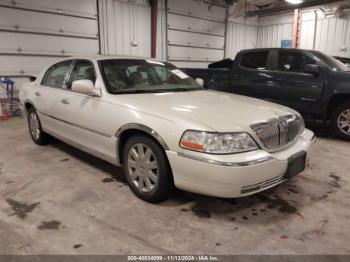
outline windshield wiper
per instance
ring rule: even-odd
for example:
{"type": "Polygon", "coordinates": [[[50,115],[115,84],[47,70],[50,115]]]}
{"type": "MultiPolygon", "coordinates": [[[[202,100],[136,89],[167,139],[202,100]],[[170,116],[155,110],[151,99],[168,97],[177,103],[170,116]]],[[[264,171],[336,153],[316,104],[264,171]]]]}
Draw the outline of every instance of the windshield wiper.
{"type": "Polygon", "coordinates": [[[156,90],[125,90],[121,91],[117,91],[112,94],[128,94],[143,93],[153,93],[158,91],[156,90]]]}
{"type": "Polygon", "coordinates": [[[192,91],[201,90],[205,90],[205,88],[199,87],[194,87],[192,88],[179,88],[167,89],[167,91],[172,92],[179,92],[192,91]]]}

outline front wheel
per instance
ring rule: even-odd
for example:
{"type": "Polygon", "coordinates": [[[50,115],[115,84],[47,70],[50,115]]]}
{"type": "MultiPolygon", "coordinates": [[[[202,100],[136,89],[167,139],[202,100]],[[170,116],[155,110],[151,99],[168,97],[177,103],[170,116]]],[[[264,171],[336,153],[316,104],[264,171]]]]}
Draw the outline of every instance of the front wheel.
{"type": "Polygon", "coordinates": [[[39,145],[44,145],[49,143],[51,137],[46,133],[42,130],[42,128],[40,120],[35,109],[34,108],[30,108],[28,111],[28,125],[31,137],[34,142],[39,145]]]}
{"type": "Polygon", "coordinates": [[[146,202],[155,203],[163,201],[167,199],[173,187],[173,183],[171,171],[168,161],[162,148],[158,144],[158,143],[151,138],[143,135],[137,135],[132,137],[127,141],[123,151],[123,166],[129,186],[135,195],[146,202]]]}
{"type": "Polygon", "coordinates": [[[331,116],[330,121],[330,126],[335,135],[340,138],[346,140],[350,140],[350,102],[346,102],[342,104],[341,104],[334,109],[331,116]]]}

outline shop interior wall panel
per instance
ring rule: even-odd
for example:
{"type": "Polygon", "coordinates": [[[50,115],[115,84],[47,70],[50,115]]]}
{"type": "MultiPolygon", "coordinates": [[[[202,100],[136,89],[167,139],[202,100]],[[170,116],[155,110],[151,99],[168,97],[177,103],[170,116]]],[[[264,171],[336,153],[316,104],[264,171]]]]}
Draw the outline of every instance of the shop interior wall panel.
{"type": "Polygon", "coordinates": [[[63,16],[44,13],[39,13],[13,9],[1,8],[0,6],[0,30],[18,31],[33,32],[63,35],[75,36],[84,37],[88,37],[97,39],[98,29],[96,20],[88,19],[83,19],[76,17],[63,16]]]}
{"type": "Polygon", "coordinates": [[[211,49],[195,48],[169,46],[168,48],[169,54],[169,59],[170,61],[175,60],[173,61],[182,60],[183,60],[184,63],[186,59],[190,62],[194,60],[196,61],[205,62],[212,62],[223,59],[223,52],[220,50],[211,49]]]}
{"type": "Polygon", "coordinates": [[[94,19],[96,19],[97,15],[96,0],[14,0],[16,1],[10,0],[0,0],[0,5],[8,6],[13,7],[19,8],[30,9],[41,11],[51,12],[58,13],[73,15],[87,17],[94,19]]]}
{"type": "Polygon", "coordinates": [[[216,37],[218,36],[199,34],[195,33],[178,31],[170,30],[168,33],[168,44],[180,45],[197,46],[197,47],[214,48],[223,49],[224,47],[224,37],[216,37]]]}
{"type": "Polygon", "coordinates": [[[0,32],[0,53],[31,54],[60,55],[88,54],[93,54],[98,52],[98,42],[93,39],[69,38],[61,37],[57,36],[37,35],[22,33],[14,33],[0,32]]]}
{"type": "Polygon", "coordinates": [[[0,76],[18,76],[37,75],[37,73],[42,71],[45,67],[57,60],[57,57],[51,57],[19,56],[12,56],[0,55],[0,76]]]}
{"type": "Polygon", "coordinates": [[[99,45],[99,38],[97,14],[97,0],[62,0],[58,1],[54,0],[18,0],[14,1],[4,0],[0,0],[0,58],[1,62],[0,71],[0,76],[20,76],[29,74],[34,75],[38,74],[47,63],[69,55],[90,54],[98,54],[100,50],[99,45]]]}
{"type": "Polygon", "coordinates": [[[101,0],[100,3],[101,31],[102,53],[109,55],[123,55],[145,57],[150,57],[151,41],[151,11],[150,7],[146,1],[125,2],[114,0],[101,0]]]}
{"type": "Polygon", "coordinates": [[[225,35],[226,27],[225,23],[226,15],[226,8],[214,5],[210,5],[196,1],[172,0],[168,0],[167,19],[167,39],[168,47],[167,51],[168,57],[168,61],[176,63],[180,62],[186,67],[187,60],[191,66],[194,61],[199,65],[206,65],[210,62],[220,60],[224,58],[225,50],[225,35]]]}
{"type": "Polygon", "coordinates": [[[170,29],[176,29],[180,30],[193,31],[195,32],[211,34],[221,36],[225,36],[225,28],[222,23],[223,22],[219,22],[208,20],[204,20],[204,19],[200,21],[199,22],[197,18],[182,16],[175,14],[170,13],[168,17],[169,30],[170,29]]]}
{"type": "Polygon", "coordinates": [[[200,3],[200,1],[184,0],[168,0],[168,12],[173,13],[187,15],[200,18],[207,19],[215,21],[215,20],[223,22],[225,21],[226,13],[226,9],[218,6],[212,5],[209,9],[208,5],[204,3],[200,3]]]}
{"type": "Polygon", "coordinates": [[[253,25],[236,23],[229,22],[228,25],[227,29],[226,46],[226,57],[234,59],[236,55],[240,50],[245,49],[256,48],[257,46],[257,26],[253,25]]]}

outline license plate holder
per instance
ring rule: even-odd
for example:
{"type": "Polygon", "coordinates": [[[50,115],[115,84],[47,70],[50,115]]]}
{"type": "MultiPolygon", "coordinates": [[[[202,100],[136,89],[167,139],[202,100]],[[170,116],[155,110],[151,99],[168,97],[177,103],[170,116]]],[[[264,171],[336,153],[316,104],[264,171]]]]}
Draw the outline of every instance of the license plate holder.
{"type": "Polygon", "coordinates": [[[285,178],[288,179],[289,179],[297,175],[303,171],[305,170],[306,164],[306,159],[307,153],[304,151],[302,151],[295,154],[288,158],[288,165],[287,170],[285,174],[285,178]]]}

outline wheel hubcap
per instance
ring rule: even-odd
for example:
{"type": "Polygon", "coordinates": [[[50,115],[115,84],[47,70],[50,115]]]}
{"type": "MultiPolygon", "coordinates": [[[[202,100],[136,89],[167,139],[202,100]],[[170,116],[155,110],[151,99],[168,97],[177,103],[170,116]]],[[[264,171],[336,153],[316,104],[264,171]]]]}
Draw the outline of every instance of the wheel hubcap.
{"type": "Polygon", "coordinates": [[[151,149],[147,146],[143,144],[139,143],[133,146],[130,150],[128,156],[128,168],[129,174],[133,183],[140,191],[144,192],[148,192],[152,191],[157,184],[159,176],[158,177],[159,170],[158,166],[157,161],[151,149]]]}
{"type": "Polygon", "coordinates": [[[339,114],[337,121],[338,128],[342,131],[340,132],[342,132],[347,135],[350,135],[350,109],[347,109],[345,110],[339,114]]]}
{"type": "Polygon", "coordinates": [[[37,116],[34,112],[32,112],[29,117],[29,123],[30,131],[33,137],[37,140],[39,139],[40,135],[40,131],[39,120],[37,116]]]}

